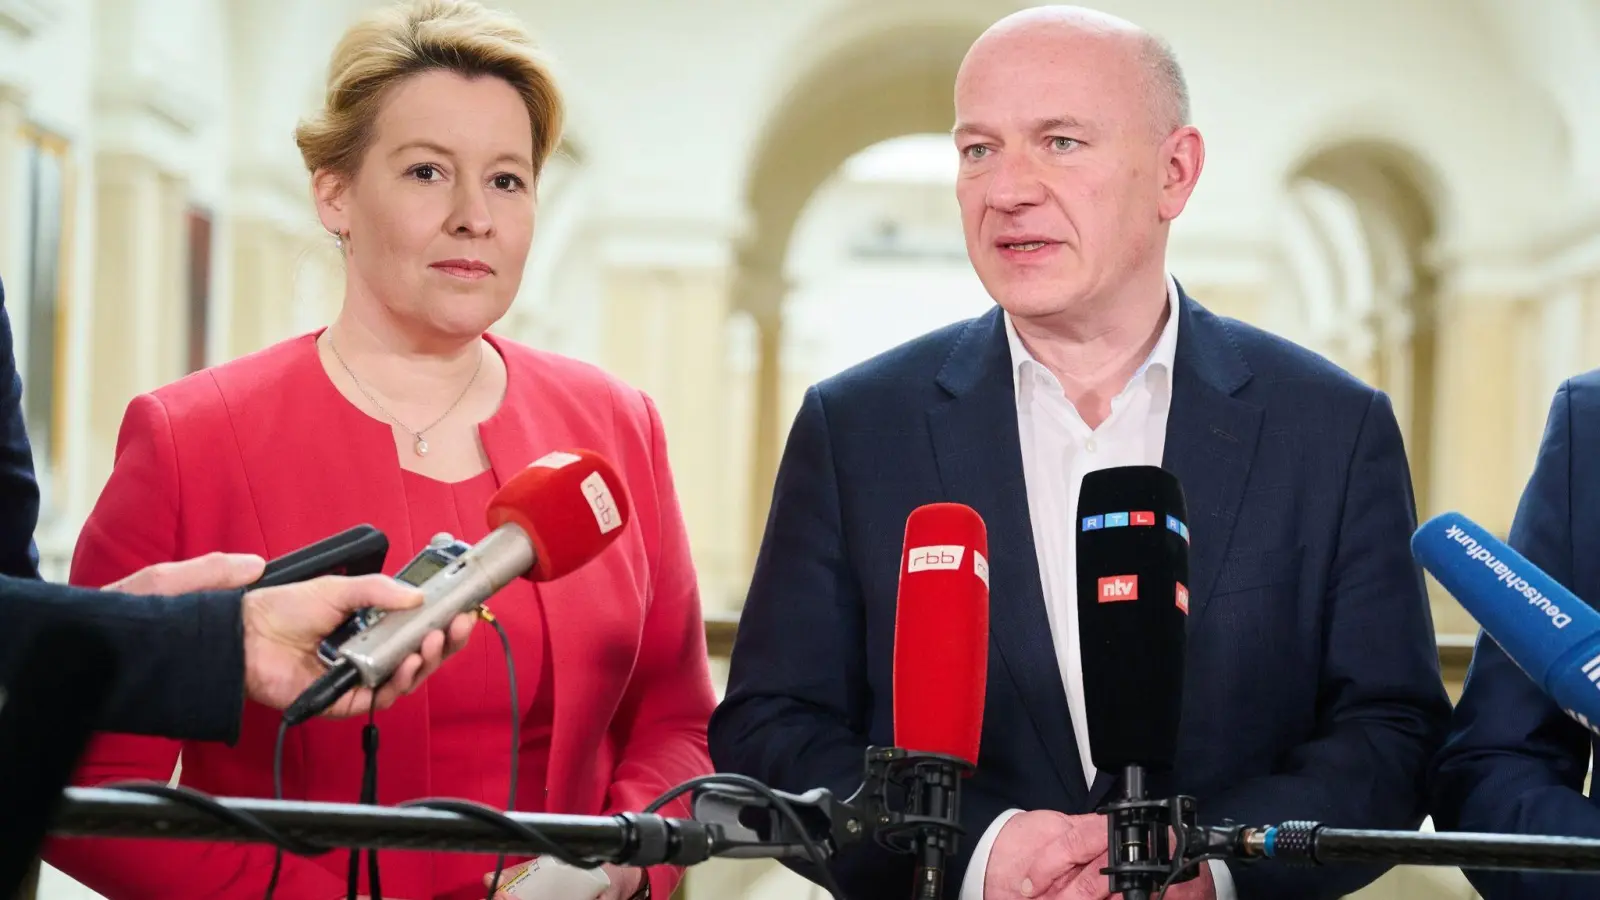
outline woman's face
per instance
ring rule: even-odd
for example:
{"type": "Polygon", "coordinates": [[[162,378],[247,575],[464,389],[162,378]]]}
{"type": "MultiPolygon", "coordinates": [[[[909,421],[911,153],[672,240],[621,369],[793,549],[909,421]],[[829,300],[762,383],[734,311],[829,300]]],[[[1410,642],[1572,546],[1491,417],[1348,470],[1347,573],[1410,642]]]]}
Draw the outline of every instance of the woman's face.
{"type": "Polygon", "coordinates": [[[535,213],[533,142],[529,113],[520,95],[505,81],[492,77],[466,78],[453,72],[431,71],[413,76],[391,89],[376,122],[372,141],[353,180],[342,185],[336,177],[319,173],[316,185],[323,225],[346,236],[350,292],[347,302],[375,304],[400,326],[425,338],[477,338],[504,315],[517,293],[531,242],[535,213]]]}

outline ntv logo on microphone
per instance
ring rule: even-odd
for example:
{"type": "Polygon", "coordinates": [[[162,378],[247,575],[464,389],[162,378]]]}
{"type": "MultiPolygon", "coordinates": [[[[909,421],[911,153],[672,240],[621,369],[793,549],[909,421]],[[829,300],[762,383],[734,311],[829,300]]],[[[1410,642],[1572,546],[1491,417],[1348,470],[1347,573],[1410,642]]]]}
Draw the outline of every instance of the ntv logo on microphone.
{"type": "Polygon", "coordinates": [[[1098,595],[1100,603],[1107,603],[1138,600],[1138,577],[1134,574],[1129,575],[1101,577],[1098,581],[1098,595]]]}

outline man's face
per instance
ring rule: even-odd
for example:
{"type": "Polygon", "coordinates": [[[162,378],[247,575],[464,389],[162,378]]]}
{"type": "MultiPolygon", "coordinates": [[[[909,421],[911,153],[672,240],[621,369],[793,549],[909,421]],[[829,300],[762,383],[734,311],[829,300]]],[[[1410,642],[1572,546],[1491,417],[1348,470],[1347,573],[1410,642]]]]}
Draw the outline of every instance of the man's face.
{"type": "Polygon", "coordinates": [[[1131,273],[1159,251],[1167,214],[1170,147],[1133,39],[1118,35],[1067,32],[1049,27],[1018,30],[982,39],[969,55],[957,79],[955,141],[961,157],[957,191],[968,252],[977,274],[995,300],[1012,315],[1027,318],[1070,312],[1087,297],[1114,296],[1131,273]]]}

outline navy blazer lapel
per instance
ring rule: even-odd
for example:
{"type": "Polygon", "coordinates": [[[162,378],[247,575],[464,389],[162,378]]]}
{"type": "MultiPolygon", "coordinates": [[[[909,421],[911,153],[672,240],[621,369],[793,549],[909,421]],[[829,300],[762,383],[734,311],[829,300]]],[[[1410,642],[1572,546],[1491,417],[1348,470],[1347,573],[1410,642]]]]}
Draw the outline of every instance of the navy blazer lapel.
{"type": "MultiPolygon", "coordinates": [[[[1162,465],[1178,478],[1185,497],[1190,535],[1190,606],[1187,629],[1191,635],[1206,607],[1228,545],[1256,449],[1264,410],[1232,396],[1251,379],[1251,371],[1232,341],[1225,324],[1188,297],[1180,288],[1179,325],[1172,377],[1172,392],[1162,465]]],[[[1115,776],[1101,771],[1089,790],[1088,805],[1093,809],[1106,801],[1117,780],[1115,776]]],[[[1161,784],[1164,773],[1151,773],[1151,788],[1161,784]]]]}
{"type": "Polygon", "coordinates": [[[1062,678],[1046,612],[1025,485],[1008,342],[998,306],[963,329],[936,380],[952,397],[929,410],[928,419],[936,461],[946,498],[976,509],[986,524],[990,557],[990,645],[1016,688],[1074,806],[1087,794],[1062,678]]]}
{"type": "Polygon", "coordinates": [[[1227,325],[1180,291],[1181,315],[1172,382],[1173,393],[1164,447],[1163,467],[1175,474],[1184,492],[1191,534],[1189,631],[1204,613],[1229,543],[1257,446],[1264,409],[1232,396],[1251,379],[1251,371],[1227,331],[1227,325]]]}

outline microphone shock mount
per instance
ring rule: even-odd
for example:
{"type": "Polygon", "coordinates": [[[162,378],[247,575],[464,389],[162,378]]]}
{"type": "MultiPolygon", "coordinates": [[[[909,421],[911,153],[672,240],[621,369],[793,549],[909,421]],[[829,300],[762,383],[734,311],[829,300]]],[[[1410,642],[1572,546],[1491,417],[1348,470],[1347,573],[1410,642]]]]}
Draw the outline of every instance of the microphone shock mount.
{"type": "Polygon", "coordinates": [[[960,783],[975,767],[960,757],[888,747],[871,747],[865,752],[865,778],[848,800],[839,800],[829,789],[817,788],[796,796],[774,791],[792,809],[793,819],[781,814],[773,799],[737,785],[716,782],[716,775],[694,790],[693,815],[697,821],[722,825],[722,841],[717,856],[737,858],[797,857],[806,838],[822,843],[824,856],[833,858],[842,850],[869,840],[892,853],[916,857],[913,896],[919,900],[936,900],[942,896],[946,859],[959,851],[959,842],[965,832],[959,823],[960,783]]]}
{"type": "Polygon", "coordinates": [[[860,792],[850,803],[862,802],[874,817],[874,841],[892,852],[915,855],[914,899],[935,900],[941,896],[946,858],[958,852],[963,829],[959,825],[960,780],[975,768],[961,757],[891,748],[870,748],[866,760],[866,778],[860,792]],[[891,793],[904,797],[904,811],[894,811],[891,793]]]}
{"type": "Polygon", "coordinates": [[[1146,797],[1145,769],[1137,764],[1123,767],[1120,795],[1097,811],[1106,816],[1108,832],[1108,864],[1100,873],[1110,877],[1110,892],[1129,900],[1148,900],[1171,884],[1192,880],[1197,876],[1199,859],[1214,850],[1198,840],[1205,832],[1197,826],[1195,798],[1181,795],[1165,798],[1146,797]]]}

